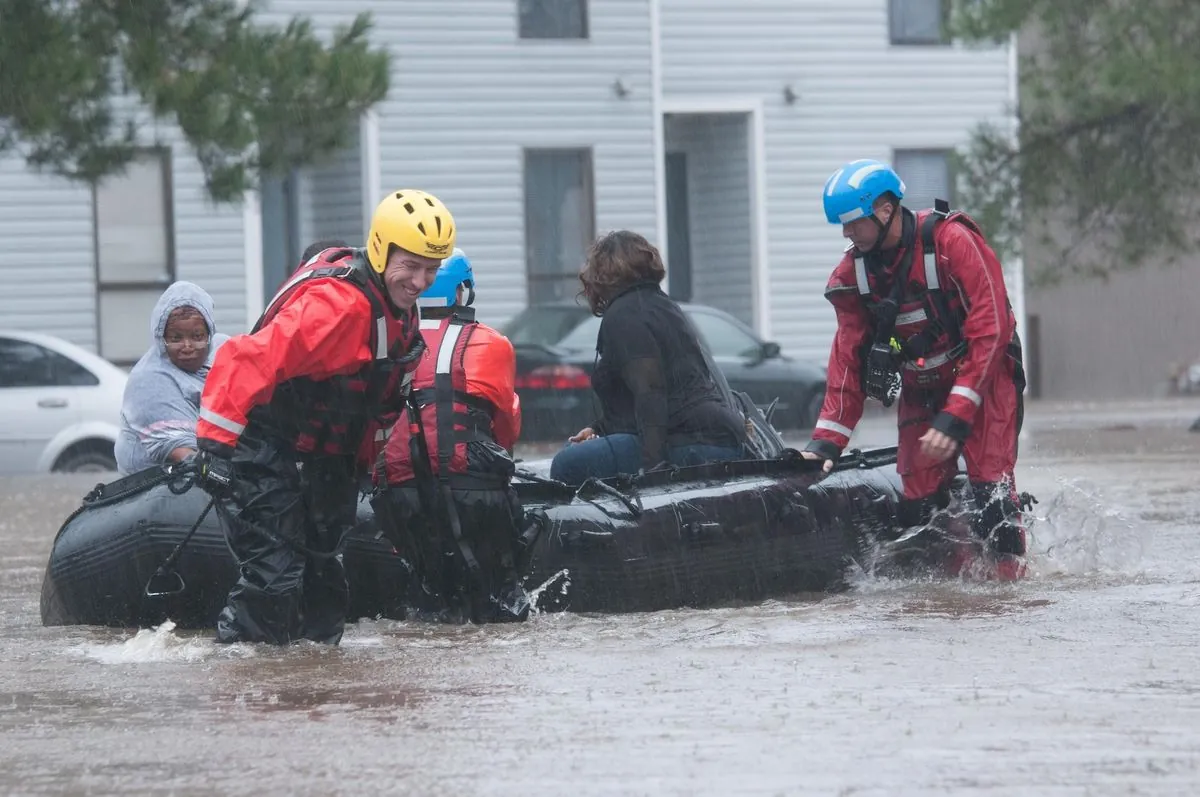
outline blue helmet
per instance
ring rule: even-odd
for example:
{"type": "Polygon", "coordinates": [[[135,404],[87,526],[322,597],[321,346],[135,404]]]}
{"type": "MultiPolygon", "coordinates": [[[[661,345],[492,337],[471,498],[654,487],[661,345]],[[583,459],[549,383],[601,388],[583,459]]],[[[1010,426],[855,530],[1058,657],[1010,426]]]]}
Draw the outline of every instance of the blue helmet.
{"type": "Polygon", "coordinates": [[[903,199],[905,187],[898,174],[888,165],[877,160],[859,159],[846,164],[833,173],[824,186],[823,197],[824,210],[829,223],[842,225],[863,217],[874,216],[873,203],[885,193],[891,192],[899,199],[903,199]]]}
{"type": "Polygon", "coordinates": [[[420,296],[420,305],[439,307],[444,306],[449,307],[458,304],[457,293],[459,286],[464,285],[467,289],[467,295],[463,304],[468,307],[474,300],[474,277],[470,261],[461,249],[455,248],[451,256],[445,259],[439,268],[435,280],[420,296]]]}

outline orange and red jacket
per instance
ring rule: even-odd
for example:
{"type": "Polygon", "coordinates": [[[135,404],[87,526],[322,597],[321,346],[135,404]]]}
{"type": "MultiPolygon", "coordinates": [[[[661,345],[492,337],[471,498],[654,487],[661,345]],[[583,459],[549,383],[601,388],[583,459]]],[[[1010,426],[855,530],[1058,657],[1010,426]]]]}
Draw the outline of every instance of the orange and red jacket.
{"type": "MultiPolygon", "coordinates": [[[[412,382],[412,402],[419,410],[419,415],[405,414],[391,427],[375,477],[376,484],[400,485],[417,478],[413,464],[415,436],[422,430],[433,476],[441,474],[441,460],[447,460],[452,477],[470,475],[485,480],[497,476],[470,459],[467,443],[478,440],[492,440],[504,449],[512,449],[520,435],[521,409],[515,386],[516,357],[510,340],[492,328],[475,321],[472,309],[457,307],[446,318],[423,318],[420,326],[427,345],[412,382]]],[[[428,314],[445,312],[441,310],[427,310],[428,314]]]]}
{"type": "Polygon", "coordinates": [[[248,424],[261,424],[260,432],[290,441],[296,452],[336,455],[357,453],[370,419],[394,419],[402,407],[408,373],[415,369],[420,342],[418,309],[399,310],[389,301],[366,264],[361,249],[329,249],[302,266],[281,289],[250,333],[231,338],[218,351],[202,392],[197,434],[199,447],[229,457],[248,424]]]}
{"type": "MultiPolygon", "coordinates": [[[[947,397],[931,425],[961,441],[968,436],[989,382],[1006,369],[1005,359],[1015,338],[1016,320],[1010,307],[1001,263],[969,216],[955,212],[942,219],[932,219],[933,252],[925,253],[920,233],[913,236],[911,264],[893,334],[899,342],[922,339],[921,356],[905,356],[901,369],[902,395],[931,391],[947,397]],[[929,301],[929,287],[940,288],[942,303],[929,301]],[[947,311],[951,318],[939,317],[947,311]]],[[[881,299],[881,281],[890,285],[906,253],[901,249],[882,276],[871,272],[852,246],[835,269],[824,293],[835,309],[838,324],[828,365],[826,397],[812,438],[843,450],[862,414],[865,397],[862,381],[864,352],[873,340],[871,305],[881,299]]],[[[933,211],[916,213],[916,228],[920,230],[933,211]]]]}

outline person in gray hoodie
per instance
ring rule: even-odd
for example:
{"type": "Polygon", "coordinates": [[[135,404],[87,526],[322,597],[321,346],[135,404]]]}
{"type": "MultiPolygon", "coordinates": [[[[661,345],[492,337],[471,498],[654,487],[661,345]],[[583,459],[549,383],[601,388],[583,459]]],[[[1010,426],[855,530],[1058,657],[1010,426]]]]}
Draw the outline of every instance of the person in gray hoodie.
{"type": "Polygon", "coordinates": [[[191,282],[177,281],[165,290],[153,309],[151,320],[151,346],[131,370],[123,396],[120,433],[114,449],[118,468],[124,474],[184,459],[197,448],[195,431],[202,389],[215,352],[229,336],[216,333],[213,298],[205,291],[191,282]]]}

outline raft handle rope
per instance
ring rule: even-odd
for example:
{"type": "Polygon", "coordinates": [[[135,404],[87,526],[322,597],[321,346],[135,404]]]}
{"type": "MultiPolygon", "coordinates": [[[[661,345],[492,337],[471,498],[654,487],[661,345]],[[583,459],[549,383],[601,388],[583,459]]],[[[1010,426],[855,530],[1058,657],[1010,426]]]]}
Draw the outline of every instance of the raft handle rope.
{"type": "Polygon", "coordinates": [[[194,479],[193,471],[179,463],[170,463],[141,470],[108,483],[99,483],[81,499],[85,508],[102,506],[118,502],[130,496],[144,492],[165,483],[174,494],[181,494],[190,488],[194,479]]]}
{"type": "Polygon", "coordinates": [[[581,483],[575,493],[575,497],[584,500],[609,514],[601,505],[594,500],[582,497],[586,489],[591,488],[615,498],[626,506],[634,517],[640,517],[644,510],[639,496],[632,498],[617,488],[596,477],[590,477],[581,483]]]}
{"type": "Polygon", "coordinates": [[[857,469],[869,469],[896,462],[898,451],[897,446],[864,451],[856,447],[843,454],[835,464],[834,470],[857,469]]]}
{"type": "MultiPolygon", "coordinates": [[[[261,525],[247,521],[238,517],[228,510],[227,505],[224,509],[223,519],[231,526],[237,526],[264,537],[279,545],[288,547],[306,557],[321,562],[332,559],[342,554],[345,543],[356,528],[356,524],[348,524],[338,537],[332,549],[328,551],[318,551],[298,541],[283,536],[261,525]]],[[[230,553],[237,559],[237,553],[230,546],[230,553]]],[[[228,536],[226,540],[228,546],[228,536]]]]}
{"type": "MultiPolygon", "coordinates": [[[[803,458],[798,450],[788,448],[775,458],[708,463],[681,467],[667,464],[636,474],[624,474],[606,479],[591,477],[576,487],[566,483],[542,476],[526,469],[518,469],[515,474],[529,485],[551,489],[555,495],[587,501],[609,514],[602,505],[583,494],[589,491],[599,491],[620,501],[637,517],[644,512],[637,490],[690,478],[702,478],[726,480],[752,474],[768,475],[798,470],[818,472],[822,466],[820,461],[803,458]],[[612,485],[611,480],[634,489],[634,497],[612,485]]],[[[897,463],[897,446],[866,449],[855,448],[843,453],[835,463],[831,471],[867,470],[897,463]]],[[[521,485],[516,483],[519,495],[521,485]]]]}
{"type": "Polygon", "coordinates": [[[143,592],[148,597],[163,597],[182,593],[186,588],[186,583],[181,575],[174,567],[186,546],[216,503],[216,498],[210,498],[206,506],[186,534],[174,548],[169,555],[147,581],[143,592]]]}
{"type": "MultiPolygon", "coordinates": [[[[518,468],[514,474],[530,485],[551,488],[556,497],[578,499],[591,504],[612,517],[611,512],[593,498],[586,497],[584,493],[590,490],[598,491],[615,498],[627,507],[635,517],[640,517],[644,511],[639,497],[632,497],[597,477],[590,477],[577,486],[542,476],[532,471],[518,468]]],[[[637,477],[616,477],[626,479],[631,486],[636,486],[637,477]]],[[[516,486],[519,496],[522,492],[518,483],[516,486]]]]}
{"type": "Polygon", "coordinates": [[[514,475],[526,481],[536,484],[571,489],[567,483],[539,475],[533,471],[520,468],[516,468],[514,475]]]}
{"type": "MultiPolygon", "coordinates": [[[[317,561],[329,560],[341,554],[343,546],[355,527],[352,523],[339,536],[332,550],[328,551],[317,551],[297,541],[286,538],[260,525],[243,520],[226,511],[225,518],[231,525],[236,525],[265,537],[276,543],[290,548],[307,557],[317,561]]],[[[172,470],[171,480],[166,483],[173,494],[181,495],[196,485],[196,467],[180,464],[169,466],[172,470]]],[[[194,525],[172,555],[176,556],[187,543],[217,501],[216,497],[209,493],[211,500],[194,525]]]]}

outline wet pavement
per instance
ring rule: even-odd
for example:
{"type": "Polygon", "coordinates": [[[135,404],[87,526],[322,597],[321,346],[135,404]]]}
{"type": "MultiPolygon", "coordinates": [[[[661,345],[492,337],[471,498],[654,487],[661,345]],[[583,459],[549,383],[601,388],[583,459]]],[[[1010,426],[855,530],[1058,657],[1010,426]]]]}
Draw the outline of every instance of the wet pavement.
{"type": "MultiPolygon", "coordinates": [[[[616,616],[540,615],[521,627],[437,627],[367,620],[350,627],[341,647],[216,646],[203,634],[148,629],[42,628],[37,605],[42,573],[54,532],[97,476],[11,478],[0,481],[0,794],[348,794],[485,795],[597,794],[1030,795],[1200,794],[1200,541],[1200,434],[1187,433],[1200,402],[1162,401],[1105,405],[1035,405],[1029,412],[1017,485],[1037,495],[1032,577],[1017,585],[963,583],[957,580],[887,580],[855,573],[851,591],[831,596],[806,595],[739,608],[616,616]]],[[[865,421],[855,443],[874,446],[895,440],[889,418],[865,421]]]]}

